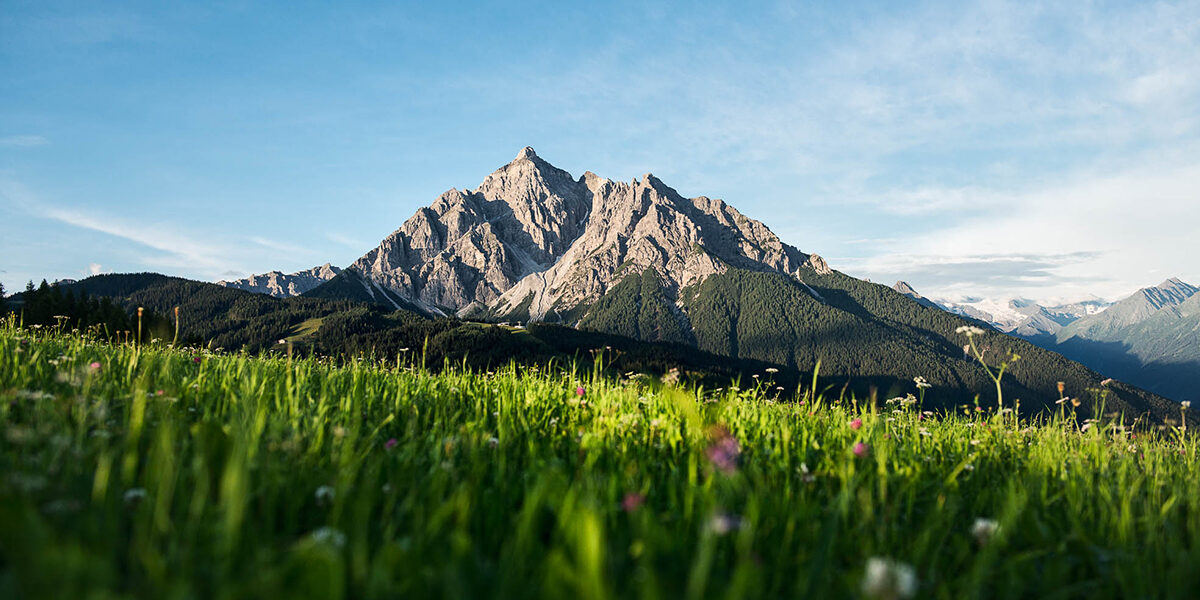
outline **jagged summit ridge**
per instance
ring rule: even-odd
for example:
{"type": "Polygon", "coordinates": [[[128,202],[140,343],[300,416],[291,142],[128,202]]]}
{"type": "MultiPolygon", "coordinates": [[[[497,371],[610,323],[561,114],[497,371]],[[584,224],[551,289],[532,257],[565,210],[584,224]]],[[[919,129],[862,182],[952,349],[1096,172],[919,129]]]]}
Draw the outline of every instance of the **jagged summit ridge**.
{"type": "Polygon", "coordinates": [[[804,269],[826,274],[830,269],[820,257],[804,253],[782,241],[762,223],[746,217],[724,202],[706,197],[685,198],[650,173],[624,184],[587,171],[577,179],[541,158],[527,145],[507,164],[485,177],[476,190],[448,190],[429,207],[420,210],[380,244],[352,265],[364,275],[412,300],[462,314],[483,309],[500,315],[526,304],[533,320],[597,299],[628,273],[655,270],[671,295],[730,267],[778,272],[802,281],[804,269]]]}
{"type": "Polygon", "coordinates": [[[217,284],[227,287],[265,294],[280,298],[296,296],[311,290],[334,277],[341,272],[340,268],[333,266],[329,263],[289,274],[285,274],[279,271],[271,271],[267,273],[252,275],[246,278],[231,281],[221,280],[217,284]]]}

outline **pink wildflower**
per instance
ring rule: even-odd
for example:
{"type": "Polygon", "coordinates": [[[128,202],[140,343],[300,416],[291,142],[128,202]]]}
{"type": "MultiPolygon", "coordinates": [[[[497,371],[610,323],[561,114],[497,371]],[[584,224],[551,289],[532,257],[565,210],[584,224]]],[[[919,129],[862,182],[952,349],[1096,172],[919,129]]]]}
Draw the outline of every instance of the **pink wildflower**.
{"type": "Polygon", "coordinates": [[[576,390],[576,395],[582,398],[583,397],[585,396],[586,392],[585,388],[581,386],[579,386],[576,390]]]}
{"type": "Polygon", "coordinates": [[[645,496],[639,493],[633,492],[629,492],[624,497],[621,504],[622,509],[626,512],[632,512],[638,509],[645,502],[645,496]]]}
{"type": "Polygon", "coordinates": [[[99,362],[93,362],[89,365],[92,370],[99,370],[101,367],[101,363],[99,362]]]}
{"type": "Polygon", "coordinates": [[[855,456],[860,458],[864,457],[869,454],[870,450],[869,446],[864,443],[860,441],[855,444],[852,449],[855,456]]]}
{"type": "Polygon", "coordinates": [[[384,447],[386,450],[390,450],[398,445],[398,440],[394,438],[390,438],[385,442],[384,447]]]}
{"type": "Polygon", "coordinates": [[[741,448],[736,440],[725,427],[718,426],[713,429],[712,434],[715,442],[706,450],[706,456],[719,470],[728,475],[736,471],[741,448]]]}
{"type": "Polygon", "coordinates": [[[856,418],[850,422],[850,428],[853,430],[858,430],[862,428],[863,422],[861,418],[856,418]]]}

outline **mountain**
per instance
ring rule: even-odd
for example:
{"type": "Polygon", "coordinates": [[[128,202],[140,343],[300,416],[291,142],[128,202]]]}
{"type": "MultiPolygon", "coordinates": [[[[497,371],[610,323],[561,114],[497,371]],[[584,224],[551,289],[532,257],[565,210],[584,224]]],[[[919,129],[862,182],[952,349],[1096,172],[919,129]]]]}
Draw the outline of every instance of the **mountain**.
{"type": "Polygon", "coordinates": [[[365,276],[354,266],[340,272],[336,276],[305,292],[301,296],[307,298],[330,299],[340,299],[380,306],[393,310],[404,310],[431,317],[446,316],[441,311],[405,297],[393,290],[365,276]]]}
{"type": "Polygon", "coordinates": [[[920,294],[908,283],[904,281],[898,281],[891,287],[896,291],[916,301],[920,304],[930,308],[944,308],[939,304],[926,298],[920,294]]]}
{"type": "MultiPolygon", "coordinates": [[[[1104,311],[1112,303],[1096,298],[1065,304],[1045,305],[1023,298],[1007,298],[968,297],[955,300],[941,298],[927,301],[947,311],[984,322],[1001,331],[1029,339],[1035,337],[1055,334],[1063,327],[1083,317],[1104,311]]],[[[906,283],[898,282],[894,288],[910,297],[921,296],[906,283]]]]}
{"type": "Polygon", "coordinates": [[[538,157],[532,148],[525,147],[512,162],[488,176],[474,191],[451,189],[440,196],[431,206],[420,210],[378,246],[353,263],[352,267],[376,282],[424,306],[435,307],[448,314],[485,307],[529,274],[544,271],[556,262],[581,235],[592,208],[592,199],[587,187],[538,157]]]}
{"type": "Polygon", "coordinates": [[[1171,278],[1157,286],[1145,288],[1118,302],[1103,312],[1078,321],[1063,329],[1057,336],[1060,342],[1073,337],[1079,337],[1093,340],[1112,341],[1120,339],[1125,328],[1142,322],[1153,316],[1165,307],[1179,305],[1197,293],[1199,289],[1176,278],[1171,278]]]}
{"type": "Polygon", "coordinates": [[[1051,339],[1034,340],[1039,344],[1113,377],[1117,377],[1176,400],[1200,400],[1200,296],[1198,288],[1173,277],[1157,286],[1145,288],[1118,302],[1103,312],[1083,318],[1063,328],[1051,339]]]}
{"type": "Polygon", "coordinates": [[[327,263],[320,266],[290,274],[285,274],[279,271],[275,271],[246,278],[232,281],[218,281],[216,285],[269,295],[278,298],[297,296],[309,291],[332,279],[343,270],[327,263]]]}
{"type": "MultiPolygon", "coordinates": [[[[525,148],[471,191],[451,189],[416,214],[316,294],[400,305],[400,297],[422,311],[495,322],[556,323],[587,331],[684,346],[736,360],[755,360],[781,366],[789,372],[819,372],[840,393],[898,395],[914,391],[912,377],[923,376],[935,386],[930,396],[943,405],[960,402],[991,389],[979,366],[963,355],[959,326],[976,324],[891,290],[832,270],[821,257],[786,244],[765,225],[746,216],[723,201],[703,196],[687,198],[651,174],[623,183],[586,172],[577,179],[525,148]]],[[[1006,377],[1006,394],[1030,410],[1053,405],[1060,380],[1075,394],[1102,389],[1100,375],[1019,339],[985,333],[991,356],[1022,355],[1006,377]]],[[[1114,382],[1109,407],[1132,414],[1168,410],[1169,402],[1114,382]]]]}

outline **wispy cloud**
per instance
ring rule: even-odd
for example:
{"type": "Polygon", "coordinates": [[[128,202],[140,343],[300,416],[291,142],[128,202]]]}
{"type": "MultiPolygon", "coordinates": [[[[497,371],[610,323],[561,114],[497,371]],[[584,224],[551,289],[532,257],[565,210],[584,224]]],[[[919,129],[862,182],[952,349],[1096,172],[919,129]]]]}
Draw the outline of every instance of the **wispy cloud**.
{"type": "Polygon", "coordinates": [[[160,224],[135,223],[125,219],[69,208],[63,208],[41,205],[34,210],[42,216],[69,225],[103,233],[133,242],[157,251],[160,255],[147,257],[146,262],[152,264],[204,271],[225,270],[231,261],[228,250],[222,246],[198,240],[170,225],[160,224]]]}
{"type": "Polygon", "coordinates": [[[364,250],[370,247],[372,243],[353,238],[337,232],[325,232],[324,237],[332,242],[354,249],[364,250]]]}
{"type": "Polygon", "coordinates": [[[0,146],[11,147],[32,147],[41,146],[49,144],[49,140],[45,137],[40,135],[9,135],[0,137],[0,146]]]}
{"type": "Polygon", "coordinates": [[[265,238],[258,236],[252,236],[250,241],[262,247],[293,255],[310,256],[315,254],[314,250],[310,247],[303,247],[293,244],[265,238]]]}
{"type": "MultiPolygon", "coordinates": [[[[1195,195],[1195,182],[1200,180],[1200,163],[1174,165],[1161,161],[1116,173],[1103,174],[1087,171],[1058,184],[1043,184],[1026,190],[990,193],[1001,200],[984,213],[965,220],[950,220],[907,234],[877,248],[876,254],[848,261],[847,269],[882,280],[907,279],[935,295],[953,295],[975,285],[975,294],[1018,294],[1032,297],[1098,294],[1115,298],[1156,282],[1145,279],[1155,269],[1199,281],[1200,271],[1193,257],[1200,253],[1200,239],[1195,234],[1200,211],[1195,195]]],[[[959,191],[951,189],[947,194],[956,198],[959,191]]]]}

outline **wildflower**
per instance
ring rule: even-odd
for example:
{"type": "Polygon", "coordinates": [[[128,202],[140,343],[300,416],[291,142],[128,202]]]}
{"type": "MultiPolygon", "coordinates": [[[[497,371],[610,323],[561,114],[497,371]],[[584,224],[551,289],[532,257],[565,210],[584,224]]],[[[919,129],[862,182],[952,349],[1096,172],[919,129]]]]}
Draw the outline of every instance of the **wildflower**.
{"type": "Polygon", "coordinates": [[[122,497],[127,508],[135,508],[146,498],[146,490],[143,488],[133,488],[126,491],[122,497]]]}
{"type": "Polygon", "coordinates": [[[621,504],[622,509],[626,512],[632,512],[638,509],[644,502],[645,496],[639,493],[633,492],[629,492],[624,497],[621,504]]]}
{"type": "Polygon", "coordinates": [[[314,495],[315,499],[320,506],[324,506],[333,502],[336,494],[334,488],[328,485],[324,485],[316,488],[314,495]]]}
{"type": "Polygon", "coordinates": [[[975,466],[972,464],[967,464],[965,465],[964,466],[964,470],[969,472],[975,470],[975,466]]]}
{"type": "Polygon", "coordinates": [[[1063,396],[1065,388],[1065,383],[1061,381],[1058,381],[1056,385],[1057,386],[1057,390],[1061,398],[1063,396]]]}
{"type": "Polygon", "coordinates": [[[977,518],[972,527],[971,532],[977,543],[981,546],[985,545],[992,539],[999,529],[999,525],[997,521],[991,519],[981,518],[977,518]]]}
{"type": "Polygon", "coordinates": [[[914,570],[910,565],[882,557],[873,557],[868,560],[862,584],[862,593],[868,598],[882,600],[898,600],[910,598],[915,595],[917,586],[917,578],[914,570]]]}
{"type": "Polygon", "coordinates": [[[1186,400],[1181,402],[1181,407],[1185,410],[1190,408],[1191,402],[1186,400]]]}
{"type": "Polygon", "coordinates": [[[335,548],[343,548],[346,542],[346,537],[344,533],[332,527],[323,527],[314,531],[310,534],[310,538],[315,542],[319,544],[327,544],[335,548]]]}
{"type": "Polygon", "coordinates": [[[390,438],[385,442],[384,447],[386,450],[390,450],[398,445],[398,440],[395,438],[390,438]]]}
{"type": "Polygon", "coordinates": [[[870,451],[870,449],[868,445],[860,441],[855,444],[852,449],[853,454],[858,458],[862,458],[868,455],[870,451]]]}
{"type": "Polygon", "coordinates": [[[932,434],[925,428],[920,428],[919,431],[920,435],[925,436],[931,436],[932,434]]]}
{"type": "Polygon", "coordinates": [[[89,366],[91,370],[95,371],[100,369],[101,367],[101,363],[99,362],[91,362],[89,366]]]}
{"type": "Polygon", "coordinates": [[[973,439],[971,440],[970,440],[969,444],[973,446],[976,446],[981,442],[977,439],[973,439]]]}
{"type": "Polygon", "coordinates": [[[1111,384],[1114,380],[1111,378],[1105,378],[1101,383],[1102,386],[1107,386],[1111,384]]]}
{"type": "Polygon", "coordinates": [[[706,451],[706,456],[715,467],[727,475],[733,474],[737,469],[737,465],[740,453],[740,447],[737,441],[726,428],[718,426],[712,432],[714,440],[706,451]]]}
{"type": "Polygon", "coordinates": [[[200,364],[202,360],[200,356],[196,356],[193,358],[193,362],[196,364],[200,364]]]}
{"type": "Polygon", "coordinates": [[[801,478],[804,483],[811,483],[815,481],[815,476],[811,474],[808,467],[806,463],[801,463],[800,468],[801,478]]]}
{"type": "Polygon", "coordinates": [[[925,378],[920,376],[914,378],[914,382],[918,389],[928,389],[934,387],[930,384],[929,384],[925,378]]]}
{"type": "Polygon", "coordinates": [[[771,374],[778,373],[779,369],[773,367],[769,367],[765,369],[765,373],[771,374]]]}
{"type": "Polygon", "coordinates": [[[581,386],[580,386],[576,388],[576,395],[581,398],[585,397],[586,392],[585,388],[581,386]]]}
{"type": "Polygon", "coordinates": [[[492,448],[497,448],[499,444],[499,439],[495,437],[490,437],[487,442],[488,446],[492,448]]]}
{"type": "Polygon", "coordinates": [[[863,422],[861,418],[856,418],[851,421],[849,425],[852,430],[858,430],[862,428],[863,422]]]}
{"type": "Polygon", "coordinates": [[[162,396],[165,394],[164,390],[160,389],[155,392],[156,397],[157,396],[162,396]]]}
{"type": "Polygon", "coordinates": [[[986,332],[984,330],[975,326],[965,325],[957,328],[955,333],[964,334],[970,337],[977,335],[982,335],[986,332]]]}
{"type": "Polygon", "coordinates": [[[710,519],[709,525],[709,529],[713,532],[719,535],[724,535],[732,531],[739,529],[741,525],[741,521],[739,517],[735,515],[717,514],[710,519]]]}

